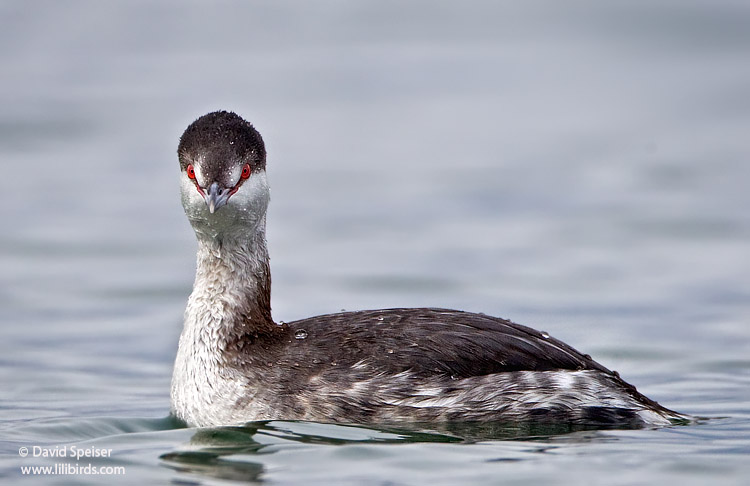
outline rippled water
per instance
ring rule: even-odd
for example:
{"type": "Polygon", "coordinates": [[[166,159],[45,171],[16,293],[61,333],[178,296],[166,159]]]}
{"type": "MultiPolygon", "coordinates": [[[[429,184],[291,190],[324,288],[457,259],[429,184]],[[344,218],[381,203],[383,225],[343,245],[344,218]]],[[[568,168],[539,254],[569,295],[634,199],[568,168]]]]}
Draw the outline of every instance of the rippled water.
{"type": "Polygon", "coordinates": [[[260,2],[0,2],[0,166],[2,170],[0,253],[0,476],[19,484],[100,484],[103,478],[84,474],[23,476],[21,467],[60,464],[123,467],[126,475],[105,477],[107,482],[154,484],[265,481],[284,484],[454,484],[582,482],[589,484],[747,484],[750,448],[750,190],[750,7],[747,2],[723,1],[597,2],[260,2]],[[183,128],[198,115],[217,108],[234,109],[254,122],[266,139],[273,199],[268,221],[275,319],[288,320],[336,310],[404,306],[441,306],[491,313],[545,330],[615,369],[647,395],[676,410],[707,418],[693,425],[653,430],[576,430],[512,426],[398,430],[281,421],[207,430],[185,429],[168,419],[168,389],[182,312],[192,282],[195,244],[178,202],[176,143],[183,128]],[[111,449],[110,457],[74,459],[33,457],[38,450],[111,449]]]}

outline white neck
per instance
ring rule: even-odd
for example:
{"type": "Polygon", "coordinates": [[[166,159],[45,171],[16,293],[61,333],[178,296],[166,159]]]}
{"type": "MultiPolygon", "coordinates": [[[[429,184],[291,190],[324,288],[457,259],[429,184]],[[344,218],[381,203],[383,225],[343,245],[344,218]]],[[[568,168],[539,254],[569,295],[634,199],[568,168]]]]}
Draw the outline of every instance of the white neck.
{"type": "Polygon", "coordinates": [[[215,406],[243,392],[234,388],[243,381],[233,375],[235,360],[243,358],[241,345],[251,336],[273,332],[275,327],[270,314],[270,276],[268,268],[268,257],[264,234],[260,231],[252,238],[244,241],[198,238],[197,267],[194,287],[185,312],[184,328],[180,338],[172,383],[172,408],[178,417],[190,423],[203,423],[204,414],[232,408],[215,406]]]}

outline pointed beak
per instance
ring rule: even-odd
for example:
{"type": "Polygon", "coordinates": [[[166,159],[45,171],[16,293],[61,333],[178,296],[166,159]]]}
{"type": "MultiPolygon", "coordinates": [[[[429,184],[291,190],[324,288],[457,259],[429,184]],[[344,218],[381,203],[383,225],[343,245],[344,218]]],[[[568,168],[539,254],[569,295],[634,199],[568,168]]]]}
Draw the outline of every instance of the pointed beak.
{"type": "Polygon", "coordinates": [[[221,187],[217,182],[213,182],[204,193],[204,197],[210,213],[215,213],[218,209],[227,204],[230,195],[231,189],[221,187]]]}

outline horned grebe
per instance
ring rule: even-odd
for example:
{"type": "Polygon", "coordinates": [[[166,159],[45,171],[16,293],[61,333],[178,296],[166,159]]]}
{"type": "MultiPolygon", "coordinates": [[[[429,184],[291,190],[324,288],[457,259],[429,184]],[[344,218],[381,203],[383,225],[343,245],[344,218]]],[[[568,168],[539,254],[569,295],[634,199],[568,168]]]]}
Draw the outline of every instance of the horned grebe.
{"type": "Polygon", "coordinates": [[[304,420],[347,423],[388,423],[454,421],[528,421],[550,423],[630,425],[667,425],[682,417],[637,392],[635,388],[585,354],[546,334],[501,318],[453,310],[429,308],[406,308],[334,313],[286,323],[272,321],[270,301],[271,280],[265,230],[269,191],[265,173],[266,153],[263,140],[253,126],[234,113],[221,111],[201,116],[186,129],[178,144],[182,205],[198,239],[196,279],[187,305],[171,388],[172,414],[192,426],[228,425],[260,420],[304,420]]]}

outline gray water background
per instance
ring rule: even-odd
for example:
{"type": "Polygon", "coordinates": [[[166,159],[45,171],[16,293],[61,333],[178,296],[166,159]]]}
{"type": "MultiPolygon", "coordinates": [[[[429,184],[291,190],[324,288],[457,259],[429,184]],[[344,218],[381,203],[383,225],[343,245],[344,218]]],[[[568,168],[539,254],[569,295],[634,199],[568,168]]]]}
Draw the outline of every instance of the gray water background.
{"type": "Polygon", "coordinates": [[[0,478],[18,484],[101,484],[96,476],[21,476],[20,466],[53,464],[57,460],[18,456],[19,447],[76,445],[113,449],[112,457],[93,464],[125,466],[126,476],[106,476],[106,482],[153,484],[224,484],[228,481],[265,481],[275,484],[585,484],[749,484],[750,453],[750,4],[746,1],[713,1],[346,2],[0,1],[0,438],[0,478]],[[176,147],[179,134],[194,118],[214,109],[233,109],[253,122],[266,139],[272,198],[268,219],[275,319],[287,321],[324,312],[400,306],[440,306],[489,313],[545,330],[617,370],[645,394],[678,411],[711,418],[696,425],[653,430],[513,433],[455,442],[453,436],[283,421],[207,432],[181,428],[168,420],[168,390],[184,304],[192,286],[195,242],[179,204],[176,147]]]}

